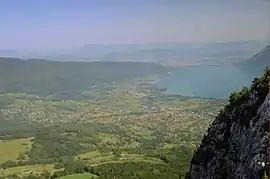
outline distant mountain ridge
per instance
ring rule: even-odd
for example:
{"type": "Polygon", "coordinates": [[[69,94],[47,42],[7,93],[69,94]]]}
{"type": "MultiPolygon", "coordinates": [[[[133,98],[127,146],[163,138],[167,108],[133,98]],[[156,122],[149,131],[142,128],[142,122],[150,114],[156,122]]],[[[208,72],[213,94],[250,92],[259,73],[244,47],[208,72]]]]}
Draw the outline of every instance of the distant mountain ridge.
{"type": "Polygon", "coordinates": [[[21,51],[3,50],[2,53],[0,48],[0,56],[24,58],[24,59],[33,58],[38,58],[55,60],[60,61],[77,61],[75,60],[84,61],[137,61],[160,62],[164,62],[170,60],[201,60],[211,58],[216,61],[218,61],[222,58],[227,59],[227,57],[235,59],[244,58],[244,59],[250,56],[259,50],[266,42],[254,41],[240,41],[238,42],[214,43],[181,43],[139,44],[90,44],[74,48],[49,51],[21,51]]]}
{"type": "Polygon", "coordinates": [[[261,71],[265,69],[266,67],[270,67],[270,44],[266,46],[261,50],[261,51],[257,53],[249,59],[244,61],[237,65],[242,69],[242,70],[255,76],[259,75],[261,71]]]}

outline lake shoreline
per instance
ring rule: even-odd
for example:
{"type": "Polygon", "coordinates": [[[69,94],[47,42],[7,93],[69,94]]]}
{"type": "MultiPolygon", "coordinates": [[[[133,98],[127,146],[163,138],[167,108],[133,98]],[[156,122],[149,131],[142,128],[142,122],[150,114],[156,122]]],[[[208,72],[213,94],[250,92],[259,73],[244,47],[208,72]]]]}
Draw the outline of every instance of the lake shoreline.
{"type": "Polygon", "coordinates": [[[171,72],[161,79],[154,80],[152,83],[155,87],[160,88],[167,88],[165,95],[175,95],[186,96],[209,99],[219,99],[223,100],[228,99],[231,93],[235,91],[239,91],[244,86],[249,86],[252,80],[249,76],[245,74],[239,69],[229,64],[224,65],[201,65],[185,66],[177,68],[171,71],[171,72]]]}

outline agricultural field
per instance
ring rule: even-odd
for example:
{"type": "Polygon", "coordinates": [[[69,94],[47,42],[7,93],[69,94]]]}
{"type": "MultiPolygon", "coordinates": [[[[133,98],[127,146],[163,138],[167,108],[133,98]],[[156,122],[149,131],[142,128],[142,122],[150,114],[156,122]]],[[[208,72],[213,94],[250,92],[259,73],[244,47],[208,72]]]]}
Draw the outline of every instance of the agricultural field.
{"type": "Polygon", "coordinates": [[[28,155],[25,155],[26,152],[30,150],[33,142],[32,143],[33,138],[24,138],[26,139],[21,139],[5,140],[1,140],[0,143],[0,163],[3,163],[9,161],[23,160],[27,160],[28,155]]]}
{"type": "Polygon", "coordinates": [[[85,173],[81,174],[74,174],[61,177],[59,178],[62,179],[93,179],[91,178],[95,179],[93,178],[99,178],[97,177],[99,176],[88,173],[85,173]]]}
{"type": "Polygon", "coordinates": [[[4,176],[19,175],[17,176],[24,175],[29,175],[31,173],[41,173],[45,171],[50,173],[51,175],[55,171],[54,167],[55,166],[51,164],[47,164],[45,165],[27,165],[15,167],[8,168],[6,169],[0,169],[0,173],[4,176]]]}
{"type": "Polygon", "coordinates": [[[161,178],[168,177],[174,179],[183,176],[186,172],[194,150],[201,140],[208,127],[220,109],[225,105],[226,101],[209,99],[192,98],[180,96],[174,96],[164,95],[161,90],[155,88],[149,83],[144,82],[137,84],[132,81],[125,81],[120,84],[98,86],[92,87],[81,93],[81,98],[76,99],[55,99],[51,96],[44,97],[20,93],[0,93],[1,104],[0,123],[6,126],[6,128],[0,128],[0,154],[1,176],[17,178],[29,177],[34,173],[37,177],[48,176],[55,178],[111,178],[161,178]]]}

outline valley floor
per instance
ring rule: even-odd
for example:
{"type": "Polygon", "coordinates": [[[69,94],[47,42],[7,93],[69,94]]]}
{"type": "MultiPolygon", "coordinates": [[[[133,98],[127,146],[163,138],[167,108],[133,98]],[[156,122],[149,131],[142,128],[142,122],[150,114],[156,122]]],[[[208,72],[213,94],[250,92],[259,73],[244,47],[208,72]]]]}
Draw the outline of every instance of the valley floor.
{"type": "Polygon", "coordinates": [[[35,176],[39,179],[43,176],[66,179],[77,178],[148,178],[178,178],[186,173],[194,150],[201,140],[207,129],[217,113],[224,105],[226,101],[218,100],[193,98],[163,95],[163,90],[154,88],[148,79],[135,79],[111,84],[106,84],[92,87],[80,94],[81,98],[77,98],[73,100],[57,99],[51,96],[43,97],[29,94],[5,93],[0,95],[0,106],[1,110],[0,119],[0,135],[1,139],[0,146],[0,161],[1,165],[0,176],[10,178],[27,178],[35,176]]]}

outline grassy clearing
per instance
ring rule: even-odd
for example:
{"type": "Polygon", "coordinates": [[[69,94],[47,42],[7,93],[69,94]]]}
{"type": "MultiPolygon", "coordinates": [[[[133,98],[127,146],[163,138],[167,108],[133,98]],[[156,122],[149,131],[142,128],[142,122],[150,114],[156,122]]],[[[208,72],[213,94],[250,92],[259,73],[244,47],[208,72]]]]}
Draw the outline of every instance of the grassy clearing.
{"type": "Polygon", "coordinates": [[[167,148],[170,149],[177,146],[178,145],[174,144],[165,143],[163,147],[163,148],[167,148]]]}
{"type": "Polygon", "coordinates": [[[94,165],[98,165],[102,163],[108,163],[117,162],[119,161],[115,160],[113,155],[109,155],[104,157],[93,158],[93,160],[87,160],[87,165],[91,166],[94,165]]]}
{"type": "Polygon", "coordinates": [[[102,162],[94,164],[90,164],[89,166],[94,167],[106,164],[115,164],[124,163],[124,161],[108,161],[106,162],[102,162]]]}
{"type": "Polygon", "coordinates": [[[129,162],[142,162],[154,164],[163,164],[165,163],[161,160],[156,158],[150,157],[146,157],[142,155],[131,154],[126,156],[126,159],[122,160],[116,160],[103,162],[91,164],[88,165],[93,167],[105,164],[115,164],[129,162]]]}
{"type": "Polygon", "coordinates": [[[44,172],[42,171],[46,170],[52,174],[53,174],[54,170],[55,172],[54,165],[52,164],[48,164],[46,165],[30,165],[15,167],[4,169],[0,169],[0,174],[4,176],[7,176],[15,174],[22,174],[30,171],[33,172],[44,172]]]}
{"type": "Polygon", "coordinates": [[[2,163],[10,160],[13,161],[17,160],[20,154],[24,154],[26,152],[30,150],[33,142],[30,141],[34,138],[25,138],[27,139],[22,139],[10,140],[0,141],[0,163],[2,163]]]}
{"type": "Polygon", "coordinates": [[[161,160],[157,158],[149,157],[143,156],[145,155],[131,154],[127,154],[127,155],[122,158],[124,158],[128,161],[137,162],[145,162],[155,164],[162,164],[165,163],[161,160]]]}
{"type": "Polygon", "coordinates": [[[163,161],[157,158],[149,157],[143,156],[145,155],[131,154],[122,154],[118,157],[117,157],[111,153],[101,154],[100,152],[96,151],[93,151],[85,153],[75,156],[75,160],[78,159],[87,160],[87,164],[91,166],[95,166],[107,163],[113,163],[132,162],[143,162],[155,164],[159,164],[163,163],[163,161]]]}
{"type": "Polygon", "coordinates": [[[98,176],[93,174],[87,173],[83,173],[81,174],[74,174],[61,177],[59,178],[62,179],[90,179],[91,177],[98,178],[98,176]]]}
{"type": "Polygon", "coordinates": [[[112,143],[116,143],[118,139],[119,138],[115,135],[111,134],[99,133],[98,136],[101,140],[102,142],[100,143],[109,143],[107,142],[112,143]]]}
{"type": "Polygon", "coordinates": [[[75,157],[75,159],[89,159],[94,158],[101,157],[101,155],[99,151],[91,151],[89,152],[85,152],[87,153],[80,154],[75,157]]]}
{"type": "Polygon", "coordinates": [[[86,160],[88,165],[96,164],[104,162],[110,162],[115,160],[114,157],[115,156],[111,153],[104,153],[102,154],[98,151],[92,151],[90,152],[84,153],[76,156],[75,159],[75,160],[79,159],[84,160],[86,160]]]}

